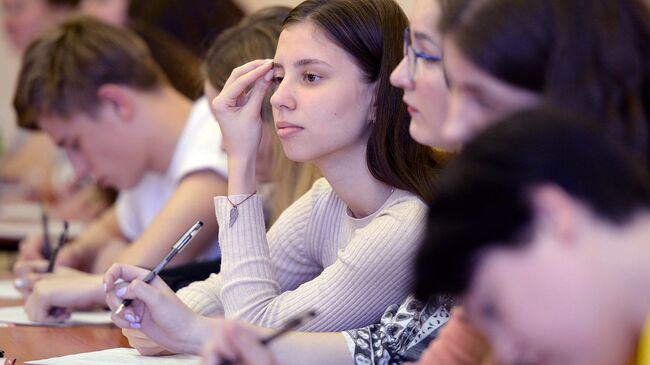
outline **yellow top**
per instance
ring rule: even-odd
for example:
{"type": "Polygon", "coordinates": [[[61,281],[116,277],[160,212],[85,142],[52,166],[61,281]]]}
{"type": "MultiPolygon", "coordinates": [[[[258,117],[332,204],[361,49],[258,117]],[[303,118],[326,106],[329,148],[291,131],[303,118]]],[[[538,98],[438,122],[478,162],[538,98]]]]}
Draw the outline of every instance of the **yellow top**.
{"type": "Polygon", "coordinates": [[[639,365],[650,365],[650,317],[648,317],[643,331],[640,338],[637,350],[636,359],[632,364],[639,365]]]}

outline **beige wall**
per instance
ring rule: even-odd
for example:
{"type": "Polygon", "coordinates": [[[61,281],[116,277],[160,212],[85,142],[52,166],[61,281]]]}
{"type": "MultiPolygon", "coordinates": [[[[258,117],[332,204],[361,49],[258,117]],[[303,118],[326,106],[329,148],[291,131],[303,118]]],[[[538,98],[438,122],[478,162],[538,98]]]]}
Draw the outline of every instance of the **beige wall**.
{"type": "MultiPolygon", "coordinates": [[[[267,6],[276,5],[281,5],[294,6],[303,1],[301,0],[236,0],[243,8],[250,12],[267,6]]],[[[414,0],[396,0],[404,9],[406,12],[408,14],[414,0]]]]}

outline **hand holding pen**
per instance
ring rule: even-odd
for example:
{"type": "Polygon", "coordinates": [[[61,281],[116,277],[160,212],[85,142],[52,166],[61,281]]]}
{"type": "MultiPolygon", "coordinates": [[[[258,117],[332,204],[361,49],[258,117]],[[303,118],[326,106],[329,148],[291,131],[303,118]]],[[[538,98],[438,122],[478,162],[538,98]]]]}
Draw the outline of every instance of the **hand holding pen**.
{"type": "Polygon", "coordinates": [[[238,322],[230,320],[226,320],[216,326],[213,337],[204,349],[203,365],[212,365],[216,364],[223,365],[274,365],[274,361],[271,353],[267,346],[272,342],[307,322],[316,315],[316,311],[305,311],[288,320],[282,327],[261,338],[252,328],[238,322]],[[215,358],[220,358],[220,361],[215,358]]]}
{"type": "MultiPolygon", "coordinates": [[[[203,222],[199,221],[189,229],[172,247],[170,251],[167,255],[155,268],[150,271],[143,281],[148,284],[165,268],[174,257],[178,253],[183,250],[196,234],[203,227],[203,222]]],[[[132,299],[125,299],[115,312],[115,314],[119,314],[132,303],[132,299]]]]}

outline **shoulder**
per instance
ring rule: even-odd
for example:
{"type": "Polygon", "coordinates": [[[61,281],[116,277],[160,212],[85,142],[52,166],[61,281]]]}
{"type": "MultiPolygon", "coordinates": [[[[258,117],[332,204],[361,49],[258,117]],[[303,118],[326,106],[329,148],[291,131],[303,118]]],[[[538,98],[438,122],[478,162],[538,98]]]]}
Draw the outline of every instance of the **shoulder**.
{"type": "Polygon", "coordinates": [[[393,195],[377,214],[373,221],[377,221],[396,220],[405,223],[412,223],[418,225],[422,225],[429,207],[417,196],[409,192],[398,190],[393,193],[393,195]]]}
{"type": "Polygon", "coordinates": [[[168,174],[175,180],[179,180],[191,173],[204,170],[213,172],[223,178],[227,176],[227,156],[221,147],[222,143],[222,138],[221,131],[216,121],[210,111],[208,102],[206,98],[202,97],[195,102],[189,116],[181,136],[177,144],[168,174]]]}

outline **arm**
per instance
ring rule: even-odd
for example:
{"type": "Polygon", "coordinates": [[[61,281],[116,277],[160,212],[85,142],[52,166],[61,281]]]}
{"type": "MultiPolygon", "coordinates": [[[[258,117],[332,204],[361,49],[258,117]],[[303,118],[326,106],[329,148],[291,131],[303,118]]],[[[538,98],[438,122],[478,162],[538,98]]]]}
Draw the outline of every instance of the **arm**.
{"type": "MultiPolygon", "coordinates": [[[[204,228],[191,244],[175,257],[172,265],[177,265],[189,262],[198,256],[211,242],[217,233],[218,227],[215,220],[210,196],[222,194],[226,191],[226,180],[214,171],[198,171],[183,178],[167,203],[141,236],[116,255],[114,261],[127,264],[146,267],[153,267],[168,253],[171,246],[188,228],[198,220],[203,220],[204,228]]],[[[96,273],[104,272],[108,267],[96,267],[96,273]]]]}
{"type": "MultiPolygon", "coordinates": [[[[309,331],[337,331],[366,325],[375,321],[389,304],[401,301],[405,298],[411,275],[410,262],[419,241],[425,210],[423,204],[415,199],[387,209],[365,227],[356,231],[351,240],[343,250],[339,250],[336,261],[310,280],[304,282],[293,290],[282,291],[282,283],[278,281],[276,270],[294,270],[282,257],[275,256],[274,252],[290,252],[301,247],[289,239],[294,217],[285,213],[269,233],[269,243],[262,231],[261,202],[257,199],[250,199],[241,210],[239,219],[233,227],[229,227],[221,232],[223,287],[221,291],[226,317],[242,319],[261,326],[277,328],[293,314],[314,308],[320,315],[301,329],[309,331]],[[276,236],[272,232],[285,233],[276,236]]],[[[223,219],[227,219],[230,205],[225,198],[215,198],[218,220],[225,225],[223,219]]],[[[294,239],[309,241],[317,239],[303,234],[294,239]]],[[[300,259],[304,261],[310,259],[306,256],[300,259]]],[[[302,198],[291,209],[301,202],[302,198]]]]}
{"type": "Polygon", "coordinates": [[[258,339],[267,336],[271,333],[269,329],[250,325],[240,322],[228,320],[220,320],[213,324],[212,336],[207,340],[203,353],[203,364],[216,364],[223,359],[234,360],[241,365],[272,365],[276,364],[289,365],[300,365],[304,364],[319,365],[354,365],[352,358],[347,351],[345,341],[340,333],[319,333],[289,332],[266,346],[261,345],[258,339]]]}
{"type": "Polygon", "coordinates": [[[89,270],[99,252],[103,247],[105,243],[114,239],[119,239],[124,240],[117,222],[115,207],[110,208],[88,227],[80,237],[62,248],[57,258],[57,265],[68,266],[89,270]]]}

